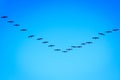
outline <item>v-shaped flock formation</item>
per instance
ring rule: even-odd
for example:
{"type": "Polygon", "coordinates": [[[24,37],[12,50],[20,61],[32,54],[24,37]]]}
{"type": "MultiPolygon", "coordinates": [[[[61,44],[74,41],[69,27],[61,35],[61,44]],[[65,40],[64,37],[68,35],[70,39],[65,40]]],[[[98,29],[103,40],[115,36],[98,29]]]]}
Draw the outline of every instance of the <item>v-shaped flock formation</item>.
{"type": "MultiPolygon", "coordinates": [[[[81,44],[76,46],[76,45],[71,46],[65,50],[59,49],[61,48],[55,48],[57,47],[53,44],[50,44],[50,42],[46,40],[43,39],[45,38],[39,37],[35,39],[43,42],[40,43],[47,44],[48,47],[50,47],[54,48],[54,51],[59,52],[67,53],[68,52],[76,48],[81,48],[86,45],[88,44],[92,44],[94,42],[91,41],[86,41],[88,42],[79,43],[81,44]]],[[[120,30],[119,28],[116,28],[114,29],[102,32],[97,33],[98,35],[105,36],[107,34],[118,31],[120,30]]],[[[8,23],[14,24],[12,25],[15,26],[20,27],[21,25],[17,23],[14,22],[16,21],[11,20],[7,20],[7,24],[8,23]]],[[[94,36],[90,38],[94,40],[100,39],[100,37],[98,36],[94,36]]],[[[25,28],[21,28],[20,31],[22,32],[26,32],[29,30],[25,28]]],[[[31,38],[35,37],[35,35],[33,34],[31,34],[26,37],[31,38]]],[[[2,19],[8,19],[8,16],[1,16],[2,19]]]]}

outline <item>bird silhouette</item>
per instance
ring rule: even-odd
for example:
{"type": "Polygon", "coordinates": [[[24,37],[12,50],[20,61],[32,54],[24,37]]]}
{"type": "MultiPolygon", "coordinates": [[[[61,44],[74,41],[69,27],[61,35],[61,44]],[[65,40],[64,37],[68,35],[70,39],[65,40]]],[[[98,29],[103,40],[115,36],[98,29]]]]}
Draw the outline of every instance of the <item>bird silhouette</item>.
{"type": "Polygon", "coordinates": [[[69,51],[73,49],[71,48],[67,48],[69,49],[65,49],[69,51]]]}
{"type": "Polygon", "coordinates": [[[106,31],[106,33],[112,33],[112,31],[106,31]]]}
{"type": "Polygon", "coordinates": [[[1,18],[8,18],[8,16],[1,16],[1,18]]]}
{"type": "Polygon", "coordinates": [[[37,38],[37,40],[43,40],[43,38],[37,38]]]}
{"type": "Polygon", "coordinates": [[[6,22],[10,23],[13,23],[15,21],[12,20],[10,20],[6,22]]]}
{"type": "Polygon", "coordinates": [[[73,48],[77,48],[77,46],[70,46],[73,48]]]}
{"type": "Polygon", "coordinates": [[[45,42],[41,42],[45,44],[49,42],[47,41],[43,41],[45,42]]]}
{"type": "Polygon", "coordinates": [[[119,29],[113,29],[113,31],[119,31],[119,29]]]}
{"type": "Polygon", "coordinates": [[[99,37],[92,37],[92,39],[99,39],[99,37]]]}
{"type": "Polygon", "coordinates": [[[28,38],[30,38],[34,37],[34,35],[29,35],[28,38]]]}
{"type": "Polygon", "coordinates": [[[67,53],[69,51],[63,51],[61,52],[67,53]]]}
{"type": "Polygon", "coordinates": [[[82,48],[82,46],[77,46],[77,48],[82,48]]]}
{"type": "Polygon", "coordinates": [[[56,45],[48,45],[48,47],[54,47],[56,45]]]}
{"type": "Polygon", "coordinates": [[[61,51],[61,49],[54,49],[54,51],[61,51]]]}
{"type": "Polygon", "coordinates": [[[20,31],[27,31],[27,29],[20,29],[20,31]]]}
{"type": "Polygon", "coordinates": [[[85,42],[88,44],[92,44],[94,42],[85,42]]]}
{"type": "Polygon", "coordinates": [[[14,26],[20,26],[20,24],[14,24],[14,26]]]}
{"type": "Polygon", "coordinates": [[[81,45],[85,45],[87,43],[81,43],[81,45]]]}
{"type": "Polygon", "coordinates": [[[103,33],[97,33],[100,35],[106,35],[103,33]]]}

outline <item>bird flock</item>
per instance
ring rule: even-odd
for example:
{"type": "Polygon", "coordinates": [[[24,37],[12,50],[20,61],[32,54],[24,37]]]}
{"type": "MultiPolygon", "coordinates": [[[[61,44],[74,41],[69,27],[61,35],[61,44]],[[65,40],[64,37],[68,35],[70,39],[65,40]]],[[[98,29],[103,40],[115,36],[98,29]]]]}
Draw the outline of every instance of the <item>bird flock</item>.
{"type": "MultiPolygon", "coordinates": [[[[76,46],[77,45],[69,46],[71,47],[64,49],[66,50],[59,49],[61,48],[55,48],[57,47],[53,44],[50,44],[50,42],[41,37],[39,37],[35,39],[40,41],[42,42],[40,43],[47,44],[48,47],[54,47],[54,51],[59,52],[67,53],[68,52],[76,48],[81,48],[86,45],[88,44],[92,44],[94,42],[92,41],[83,42],[76,46]]],[[[99,34],[97,35],[105,36],[107,34],[118,31],[120,30],[119,28],[114,28],[114,29],[102,32],[96,34],[99,34]]],[[[15,26],[20,27],[21,25],[17,23],[14,22],[16,21],[11,20],[7,20],[7,23],[12,23],[14,27],[15,26]]],[[[100,39],[100,37],[98,36],[94,36],[92,37],[91,38],[91,39],[96,40],[100,39]]],[[[29,30],[25,28],[21,28],[20,31],[22,32],[26,32],[29,30]]],[[[26,37],[28,38],[32,38],[36,36],[33,34],[31,34],[26,37]]],[[[8,16],[1,16],[0,18],[3,19],[8,19],[8,16]]]]}

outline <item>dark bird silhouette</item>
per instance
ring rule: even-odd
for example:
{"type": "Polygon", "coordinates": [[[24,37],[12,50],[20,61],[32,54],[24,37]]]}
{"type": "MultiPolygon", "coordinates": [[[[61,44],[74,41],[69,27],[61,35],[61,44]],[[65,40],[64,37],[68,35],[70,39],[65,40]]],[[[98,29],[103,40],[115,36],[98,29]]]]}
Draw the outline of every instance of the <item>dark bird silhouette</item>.
{"type": "Polygon", "coordinates": [[[13,23],[15,21],[10,20],[6,22],[10,23],[13,23]]]}
{"type": "Polygon", "coordinates": [[[34,35],[29,35],[28,38],[30,38],[34,37],[34,35]]]}
{"type": "Polygon", "coordinates": [[[85,45],[87,43],[81,43],[81,45],[85,45]]]}
{"type": "Polygon", "coordinates": [[[103,33],[97,33],[100,35],[106,35],[103,33]]]}
{"type": "Polygon", "coordinates": [[[77,48],[77,46],[70,46],[73,48],[77,48]]]}
{"type": "Polygon", "coordinates": [[[119,29],[113,29],[113,31],[119,31],[119,29]]]}
{"type": "Polygon", "coordinates": [[[37,38],[37,40],[43,40],[43,38],[37,38]]]}
{"type": "Polygon", "coordinates": [[[92,44],[94,42],[85,42],[88,44],[92,44]]]}
{"type": "Polygon", "coordinates": [[[1,18],[8,18],[8,16],[1,16],[1,18]]]}
{"type": "Polygon", "coordinates": [[[61,49],[54,49],[54,51],[61,51],[61,49]]]}
{"type": "Polygon", "coordinates": [[[77,46],[77,48],[82,48],[82,46],[77,46]]]}
{"type": "Polygon", "coordinates": [[[45,44],[49,42],[47,41],[43,41],[45,42],[41,42],[45,44]]]}
{"type": "Polygon", "coordinates": [[[56,45],[48,45],[48,47],[54,47],[56,45]]]}
{"type": "Polygon", "coordinates": [[[92,37],[92,39],[99,39],[99,37],[92,37]]]}
{"type": "Polygon", "coordinates": [[[63,51],[61,52],[67,53],[69,51],[63,51]]]}
{"type": "Polygon", "coordinates": [[[20,26],[20,24],[14,24],[14,26],[20,26]]]}
{"type": "Polygon", "coordinates": [[[106,33],[112,33],[112,31],[106,31],[106,33]]]}
{"type": "Polygon", "coordinates": [[[69,48],[67,49],[65,49],[69,51],[73,49],[69,48]]]}
{"type": "Polygon", "coordinates": [[[27,29],[20,29],[20,31],[27,31],[27,29]]]}

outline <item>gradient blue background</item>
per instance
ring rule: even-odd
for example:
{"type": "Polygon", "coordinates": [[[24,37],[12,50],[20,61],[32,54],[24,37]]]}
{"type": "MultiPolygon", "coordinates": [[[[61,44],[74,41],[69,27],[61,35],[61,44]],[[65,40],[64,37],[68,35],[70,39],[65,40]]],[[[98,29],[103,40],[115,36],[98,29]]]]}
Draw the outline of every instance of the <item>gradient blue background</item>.
{"type": "Polygon", "coordinates": [[[120,80],[120,32],[115,32],[111,34],[107,34],[105,37],[99,36],[102,37],[98,40],[92,40],[91,37],[96,36],[98,32],[103,32],[107,30],[110,30],[114,28],[120,28],[119,24],[120,24],[120,0],[0,0],[0,15],[7,15],[10,17],[7,19],[0,19],[0,80],[120,80]],[[94,44],[85,46],[81,49],[75,49],[68,53],[54,52],[53,49],[55,48],[48,48],[46,44],[42,44],[41,41],[34,40],[38,37],[42,37],[49,41],[51,44],[55,44],[57,48],[65,49],[73,45],[78,45],[82,42],[89,41],[94,41],[94,44]],[[15,27],[11,24],[7,23],[7,20],[13,20],[18,23],[22,25],[19,27],[15,27]],[[35,33],[36,37],[32,39],[28,39],[27,36],[35,33]],[[27,28],[29,32],[21,32],[18,30],[22,28],[27,28]]]}

